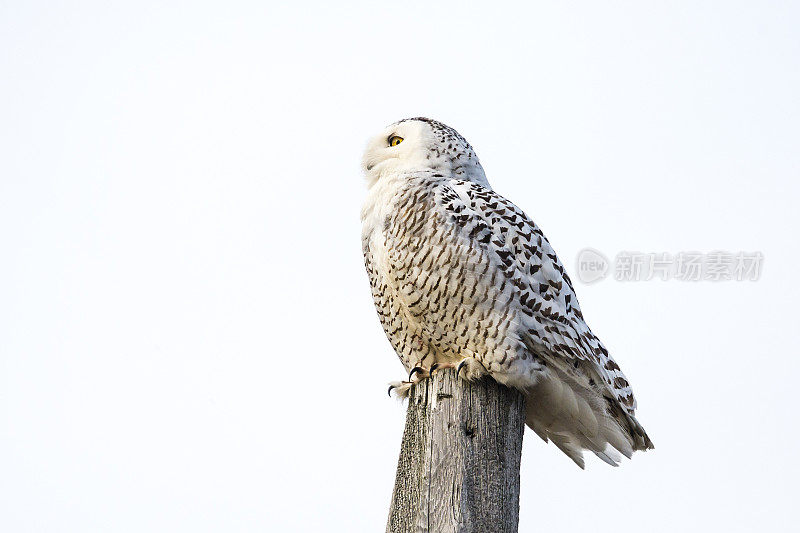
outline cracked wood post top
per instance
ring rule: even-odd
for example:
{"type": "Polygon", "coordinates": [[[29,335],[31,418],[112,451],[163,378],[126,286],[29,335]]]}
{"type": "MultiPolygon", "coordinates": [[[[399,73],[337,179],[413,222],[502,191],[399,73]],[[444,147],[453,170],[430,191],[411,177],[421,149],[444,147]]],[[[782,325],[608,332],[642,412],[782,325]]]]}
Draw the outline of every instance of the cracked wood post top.
{"type": "Polygon", "coordinates": [[[516,533],[519,513],[519,476],[522,441],[525,424],[524,396],[487,378],[472,383],[456,378],[454,369],[444,369],[414,386],[409,393],[407,415],[387,528],[388,533],[430,532],[434,533],[481,532],[516,533]]]}

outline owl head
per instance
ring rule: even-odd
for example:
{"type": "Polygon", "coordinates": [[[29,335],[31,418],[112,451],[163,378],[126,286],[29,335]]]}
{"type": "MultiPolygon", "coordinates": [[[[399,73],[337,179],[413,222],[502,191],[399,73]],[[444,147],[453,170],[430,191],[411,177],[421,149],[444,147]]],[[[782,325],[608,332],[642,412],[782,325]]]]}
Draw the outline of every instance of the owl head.
{"type": "Polygon", "coordinates": [[[370,187],[380,180],[382,176],[413,171],[430,170],[448,177],[476,182],[488,187],[485,174],[477,156],[469,143],[457,131],[442,123],[428,118],[419,117],[405,119],[390,125],[369,141],[362,160],[362,167],[370,187]]]}

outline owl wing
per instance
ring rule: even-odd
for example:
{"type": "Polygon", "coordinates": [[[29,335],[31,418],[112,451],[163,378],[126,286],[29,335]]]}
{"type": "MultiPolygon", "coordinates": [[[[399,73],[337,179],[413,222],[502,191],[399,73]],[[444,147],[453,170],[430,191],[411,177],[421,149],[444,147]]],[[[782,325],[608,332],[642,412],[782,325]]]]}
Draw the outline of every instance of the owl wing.
{"type": "Polygon", "coordinates": [[[441,198],[441,207],[453,217],[459,227],[475,242],[483,245],[509,279],[513,289],[512,300],[527,330],[527,342],[534,351],[545,356],[566,371],[581,365],[583,370],[588,368],[595,377],[590,377],[591,385],[597,387],[620,404],[629,414],[633,414],[636,404],[631,387],[620,368],[600,341],[585,323],[572,283],[557,255],[540,229],[522,210],[492,190],[471,182],[450,179],[441,198]]]}

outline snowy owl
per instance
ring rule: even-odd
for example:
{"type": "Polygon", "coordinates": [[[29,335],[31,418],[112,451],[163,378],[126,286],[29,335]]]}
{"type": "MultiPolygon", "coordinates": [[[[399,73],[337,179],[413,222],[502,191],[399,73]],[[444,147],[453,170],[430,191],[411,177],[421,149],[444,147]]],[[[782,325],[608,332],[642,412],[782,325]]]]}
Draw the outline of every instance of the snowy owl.
{"type": "Polygon", "coordinates": [[[615,361],[584,321],[571,280],[542,231],[522,210],[492,190],[474,149],[458,132],[442,123],[426,118],[410,118],[390,125],[368,143],[362,162],[369,190],[362,211],[362,246],[376,309],[388,339],[411,377],[392,385],[399,394],[405,395],[414,382],[443,367],[457,367],[461,378],[474,379],[486,374],[526,395],[526,424],[545,441],[551,441],[583,469],[583,450],[589,450],[606,462],[616,467],[621,453],[630,458],[634,450],[647,450],[654,446],[634,415],[636,404],[630,385],[615,361]]]}

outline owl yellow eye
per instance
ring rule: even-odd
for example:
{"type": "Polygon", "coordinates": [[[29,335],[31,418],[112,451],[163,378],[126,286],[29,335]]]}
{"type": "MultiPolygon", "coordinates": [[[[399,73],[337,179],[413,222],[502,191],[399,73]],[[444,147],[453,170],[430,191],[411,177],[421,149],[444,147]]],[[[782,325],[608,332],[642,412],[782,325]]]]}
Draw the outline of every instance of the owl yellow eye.
{"type": "Polygon", "coordinates": [[[392,136],[388,139],[390,146],[392,146],[392,147],[396,146],[402,142],[403,142],[403,138],[398,136],[392,136]]]}

